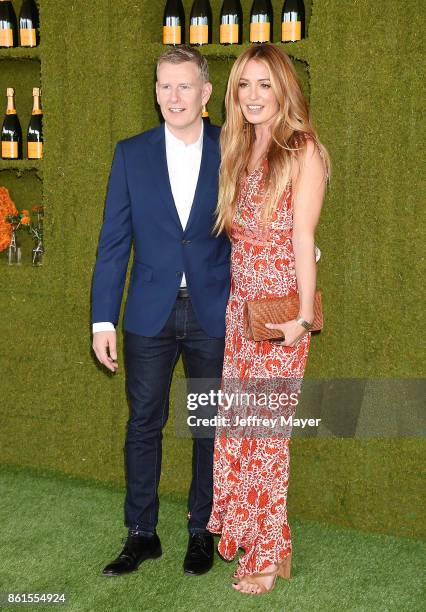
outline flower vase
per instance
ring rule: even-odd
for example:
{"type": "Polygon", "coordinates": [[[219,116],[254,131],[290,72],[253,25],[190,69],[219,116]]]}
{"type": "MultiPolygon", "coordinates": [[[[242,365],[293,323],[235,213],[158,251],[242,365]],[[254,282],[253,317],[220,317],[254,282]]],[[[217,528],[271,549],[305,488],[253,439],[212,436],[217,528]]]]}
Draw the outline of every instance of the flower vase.
{"type": "Polygon", "coordinates": [[[32,250],[32,265],[35,266],[41,266],[43,262],[44,247],[43,244],[42,240],[40,239],[37,244],[32,250]]]}
{"type": "Polygon", "coordinates": [[[12,236],[10,244],[7,250],[7,261],[8,265],[17,265],[21,264],[21,247],[16,238],[16,233],[14,229],[12,232],[12,236]]]}

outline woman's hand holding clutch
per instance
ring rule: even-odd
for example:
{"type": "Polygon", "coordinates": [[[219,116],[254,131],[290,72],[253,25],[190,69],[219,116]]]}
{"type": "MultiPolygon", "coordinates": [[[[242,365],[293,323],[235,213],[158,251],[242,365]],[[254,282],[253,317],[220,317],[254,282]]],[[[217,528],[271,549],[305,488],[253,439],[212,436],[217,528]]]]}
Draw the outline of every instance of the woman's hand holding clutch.
{"type": "Polygon", "coordinates": [[[264,325],[269,329],[281,330],[283,336],[283,340],[272,340],[272,342],[279,344],[283,346],[293,347],[308,331],[305,327],[298,323],[296,319],[294,319],[281,324],[277,324],[267,323],[264,325]]]}

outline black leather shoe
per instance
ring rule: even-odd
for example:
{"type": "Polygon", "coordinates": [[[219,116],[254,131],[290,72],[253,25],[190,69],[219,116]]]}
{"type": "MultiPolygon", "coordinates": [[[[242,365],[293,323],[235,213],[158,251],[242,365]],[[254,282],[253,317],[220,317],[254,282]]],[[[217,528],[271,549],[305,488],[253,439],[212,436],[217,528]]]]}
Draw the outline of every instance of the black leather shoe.
{"type": "Polygon", "coordinates": [[[154,559],[160,557],[162,554],[161,544],[157,534],[155,534],[151,537],[136,535],[129,536],[126,541],[123,549],[119,556],[111,563],[104,568],[102,574],[106,576],[118,576],[132,572],[138,569],[141,563],[148,559],[154,559]]]}
{"type": "Polygon", "coordinates": [[[186,556],[185,557],[183,566],[185,575],[200,575],[209,571],[213,565],[214,553],[214,542],[212,534],[202,534],[190,534],[186,556]]]}

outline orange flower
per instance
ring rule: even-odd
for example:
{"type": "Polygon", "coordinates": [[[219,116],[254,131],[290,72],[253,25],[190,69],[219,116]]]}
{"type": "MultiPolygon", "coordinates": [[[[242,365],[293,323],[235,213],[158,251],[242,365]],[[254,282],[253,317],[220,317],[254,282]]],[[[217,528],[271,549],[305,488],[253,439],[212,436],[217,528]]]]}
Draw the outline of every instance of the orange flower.
{"type": "Polygon", "coordinates": [[[0,222],[0,252],[4,250],[10,245],[12,236],[12,228],[10,224],[6,223],[0,222]]]}
{"type": "Polygon", "coordinates": [[[0,251],[5,250],[10,244],[12,236],[12,229],[11,224],[6,221],[6,217],[9,215],[17,215],[18,213],[15,204],[11,198],[8,189],[4,187],[0,187],[0,251]]]}
{"type": "Polygon", "coordinates": [[[29,216],[25,216],[21,218],[21,224],[23,225],[27,225],[29,224],[31,220],[29,216]]]}
{"type": "Polygon", "coordinates": [[[21,214],[25,216],[29,216],[29,211],[27,209],[23,209],[21,212],[21,214]]]}

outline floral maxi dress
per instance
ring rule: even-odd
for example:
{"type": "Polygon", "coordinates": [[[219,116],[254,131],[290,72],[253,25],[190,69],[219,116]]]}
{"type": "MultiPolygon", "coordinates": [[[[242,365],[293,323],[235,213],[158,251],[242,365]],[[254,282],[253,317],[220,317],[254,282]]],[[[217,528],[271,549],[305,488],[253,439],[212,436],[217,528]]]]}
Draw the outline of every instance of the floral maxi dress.
{"type": "MultiPolygon", "coordinates": [[[[231,288],[226,314],[225,352],[222,385],[229,380],[256,380],[285,378],[302,381],[306,364],[310,342],[310,333],[305,334],[292,348],[267,341],[254,342],[243,335],[243,309],[245,301],[270,297],[282,297],[297,292],[296,277],[289,273],[288,266],[294,259],[291,237],[293,224],[292,205],[292,186],[289,182],[267,227],[259,221],[264,181],[267,165],[266,159],[262,166],[240,180],[238,202],[231,233],[231,288]]],[[[234,558],[239,548],[243,549],[235,574],[238,578],[261,571],[269,565],[279,562],[292,551],[291,534],[287,518],[287,496],[289,476],[289,436],[224,436],[219,429],[216,434],[213,472],[214,476],[213,507],[207,528],[214,533],[221,534],[218,550],[223,558],[230,560],[234,558]]],[[[219,407],[219,415],[224,415],[223,407],[219,407]]]]}

